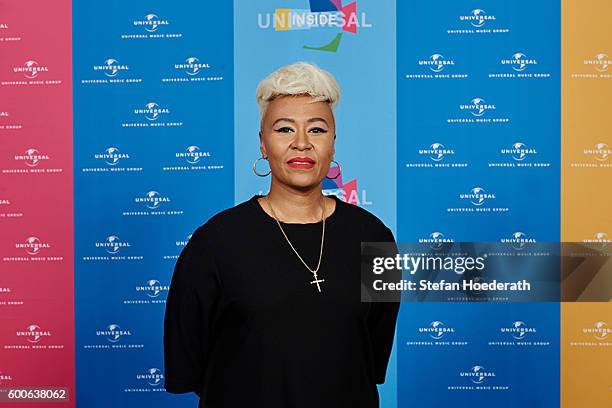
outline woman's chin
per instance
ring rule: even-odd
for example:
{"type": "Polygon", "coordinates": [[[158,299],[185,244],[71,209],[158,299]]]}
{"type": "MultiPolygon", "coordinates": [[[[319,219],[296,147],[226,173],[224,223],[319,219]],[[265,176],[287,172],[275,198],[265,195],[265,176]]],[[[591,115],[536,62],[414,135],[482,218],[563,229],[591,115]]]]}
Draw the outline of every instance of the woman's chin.
{"type": "Polygon", "coordinates": [[[319,183],[318,180],[313,177],[293,177],[286,183],[291,187],[298,190],[306,190],[318,187],[319,183]]]}

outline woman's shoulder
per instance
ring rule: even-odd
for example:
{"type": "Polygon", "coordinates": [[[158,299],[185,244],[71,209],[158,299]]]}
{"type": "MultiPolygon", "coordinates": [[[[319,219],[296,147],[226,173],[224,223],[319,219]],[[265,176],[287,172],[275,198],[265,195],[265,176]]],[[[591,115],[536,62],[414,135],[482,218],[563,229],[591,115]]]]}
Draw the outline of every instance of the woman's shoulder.
{"type": "Polygon", "coordinates": [[[249,222],[254,218],[250,207],[252,206],[252,199],[249,199],[233,206],[220,210],[201,223],[194,231],[192,238],[201,239],[209,238],[213,239],[218,238],[221,233],[225,232],[236,233],[249,227],[249,222]]]}
{"type": "Polygon", "coordinates": [[[393,236],[390,228],[383,222],[381,218],[369,210],[361,206],[340,200],[337,205],[341,205],[341,208],[352,225],[358,226],[364,237],[373,237],[372,241],[379,239],[388,239],[393,236]]]}

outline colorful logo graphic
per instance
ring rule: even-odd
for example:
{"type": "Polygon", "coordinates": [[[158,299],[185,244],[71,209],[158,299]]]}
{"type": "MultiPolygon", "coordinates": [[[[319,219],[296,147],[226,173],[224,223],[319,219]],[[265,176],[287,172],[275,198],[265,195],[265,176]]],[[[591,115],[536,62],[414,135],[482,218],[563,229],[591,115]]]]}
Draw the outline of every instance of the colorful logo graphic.
{"type": "Polygon", "coordinates": [[[371,28],[373,24],[369,23],[365,12],[358,13],[356,1],[342,6],[342,0],[309,0],[309,9],[276,8],[274,13],[258,13],[258,26],[262,29],[272,28],[276,31],[335,28],[340,30],[329,43],[322,46],[314,46],[304,45],[303,48],[311,50],[333,52],[338,50],[343,33],[348,32],[356,35],[358,28],[371,28]]]}
{"type": "Polygon", "coordinates": [[[366,194],[366,190],[364,189],[359,190],[357,184],[357,179],[353,179],[347,182],[343,182],[341,168],[337,166],[332,166],[329,170],[327,177],[323,179],[322,188],[324,194],[328,195],[333,194],[348,203],[360,206],[372,204],[371,202],[367,200],[366,194]]]}

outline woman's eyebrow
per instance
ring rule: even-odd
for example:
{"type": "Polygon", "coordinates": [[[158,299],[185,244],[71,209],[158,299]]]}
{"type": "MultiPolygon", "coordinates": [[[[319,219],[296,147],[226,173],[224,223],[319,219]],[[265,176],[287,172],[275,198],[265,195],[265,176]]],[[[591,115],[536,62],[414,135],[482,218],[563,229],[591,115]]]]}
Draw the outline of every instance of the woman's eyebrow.
{"type": "MultiPolygon", "coordinates": [[[[323,118],[319,117],[315,117],[307,120],[307,123],[310,123],[320,121],[325,122],[323,123],[328,124],[326,120],[323,118]]],[[[289,118],[279,118],[273,122],[272,126],[273,126],[278,122],[283,121],[287,121],[293,123],[297,122],[293,119],[289,118]]]]}
{"type": "Polygon", "coordinates": [[[275,124],[281,121],[287,121],[292,123],[296,123],[294,122],[296,121],[290,118],[279,118],[273,122],[272,126],[277,125],[275,124]]]}
{"type": "Polygon", "coordinates": [[[309,123],[315,122],[317,121],[321,121],[325,123],[326,125],[327,123],[327,122],[324,118],[316,117],[315,118],[311,118],[306,121],[309,123]]]}

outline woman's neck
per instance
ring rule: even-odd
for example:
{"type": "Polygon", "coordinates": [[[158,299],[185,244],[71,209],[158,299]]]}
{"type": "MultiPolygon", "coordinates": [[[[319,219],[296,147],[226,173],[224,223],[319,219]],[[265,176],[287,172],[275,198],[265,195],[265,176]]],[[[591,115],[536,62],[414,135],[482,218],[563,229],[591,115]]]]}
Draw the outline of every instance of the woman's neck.
{"type": "Polygon", "coordinates": [[[280,221],[290,223],[315,223],[321,221],[322,217],[322,212],[323,200],[325,200],[325,219],[334,212],[336,203],[333,198],[325,197],[320,188],[314,189],[307,191],[300,191],[285,189],[279,189],[271,188],[269,193],[264,197],[258,199],[266,212],[272,217],[276,216],[280,221]],[[270,213],[270,204],[272,207],[274,214],[270,213]]]}

